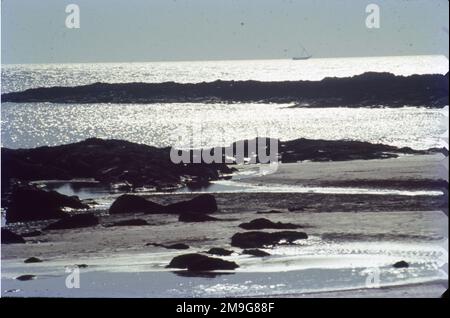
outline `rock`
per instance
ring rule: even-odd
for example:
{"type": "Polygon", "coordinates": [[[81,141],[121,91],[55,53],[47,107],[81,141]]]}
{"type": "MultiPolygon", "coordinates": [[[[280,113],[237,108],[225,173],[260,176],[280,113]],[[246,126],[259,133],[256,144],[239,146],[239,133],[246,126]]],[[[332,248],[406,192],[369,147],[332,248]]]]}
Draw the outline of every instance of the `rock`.
{"type": "Polygon", "coordinates": [[[35,180],[67,180],[79,178],[90,178],[105,185],[120,184],[128,184],[131,190],[141,187],[155,187],[164,188],[185,185],[186,181],[191,179],[204,180],[216,180],[220,178],[220,174],[230,170],[225,164],[219,163],[210,164],[200,163],[175,164],[171,159],[171,147],[160,148],[119,140],[104,140],[97,138],[90,138],[83,141],[69,144],[47,147],[39,147],[31,149],[15,149],[1,148],[1,167],[2,173],[1,177],[2,191],[9,187],[13,180],[17,180],[27,182],[35,180]]]}
{"type": "Polygon", "coordinates": [[[228,256],[234,253],[233,252],[233,251],[228,250],[221,248],[210,248],[206,253],[214,255],[223,256],[228,256]]]}
{"type": "Polygon", "coordinates": [[[98,217],[97,217],[92,214],[79,214],[77,215],[69,216],[47,226],[44,230],[66,229],[70,229],[87,227],[94,226],[98,225],[99,223],[98,217]]]}
{"type": "Polygon", "coordinates": [[[1,228],[1,244],[6,244],[21,243],[25,243],[25,241],[22,236],[19,235],[7,229],[1,228]]]}
{"type": "Polygon", "coordinates": [[[33,237],[38,236],[42,234],[42,232],[38,230],[34,230],[36,231],[33,231],[22,233],[21,234],[22,237],[33,237]]]}
{"type": "Polygon", "coordinates": [[[187,201],[183,201],[172,204],[165,207],[168,212],[182,214],[190,212],[190,213],[209,214],[217,211],[217,205],[216,200],[214,196],[210,194],[202,194],[192,199],[187,201]]]}
{"type": "Polygon", "coordinates": [[[147,243],[146,246],[152,246],[163,247],[169,249],[175,249],[180,250],[189,249],[189,246],[185,244],[181,243],[179,243],[168,245],[161,244],[155,243],[147,243]]]}
{"type": "Polygon", "coordinates": [[[115,200],[109,209],[109,214],[134,213],[146,213],[150,214],[155,213],[164,213],[164,206],[161,205],[148,200],[140,196],[132,195],[124,194],[126,195],[122,195],[115,200]]]}
{"type": "Polygon", "coordinates": [[[402,260],[402,261],[397,262],[394,264],[393,265],[394,268],[408,268],[409,266],[409,264],[405,261],[402,260]]]}
{"type": "Polygon", "coordinates": [[[247,223],[243,223],[238,226],[242,228],[248,230],[270,229],[294,229],[301,228],[301,226],[290,223],[283,223],[279,222],[275,223],[267,219],[263,218],[259,218],[259,219],[252,220],[251,222],[247,223]]]}
{"type": "Polygon", "coordinates": [[[200,222],[215,221],[219,220],[216,218],[205,214],[201,214],[189,212],[190,213],[186,213],[180,214],[178,221],[183,222],[200,222]]]}
{"type": "Polygon", "coordinates": [[[31,257],[26,259],[25,258],[24,263],[38,263],[42,262],[42,260],[38,258],[34,257],[31,257]]]}
{"type": "Polygon", "coordinates": [[[255,231],[251,232],[237,233],[232,237],[231,241],[231,245],[236,247],[245,248],[258,248],[266,246],[279,244],[282,240],[290,244],[297,240],[309,238],[305,232],[286,231],[270,233],[255,231]]]}
{"type": "Polygon", "coordinates": [[[268,253],[259,249],[246,249],[244,250],[243,250],[242,254],[252,255],[258,257],[264,257],[272,255],[268,253]]]}
{"type": "Polygon", "coordinates": [[[32,280],[36,278],[36,276],[35,275],[25,274],[27,275],[23,275],[16,277],[17,280],[24,281],[32,280]]]}
{"type": "Polygon", "coordinates": [[[89,207],[81,202],[77,197],[71,197],[60,194],[55,191],[46,191],[30,186],[20,186],[13,190],[7,210],[6,215],[6,220],[8,223],[15,222],[22,222],[40,220],[61,218],[68,215],[62,211],[63,206],[75,209],[87,209],[89,207]]]}
{"type": "Polygon", "coordinates": [[[86,268],[89,266],[86,264],[77,264],[75,265],[79,268],[86,268]]]}
{"type": "Polygon", "coordinates": [[[170,249],[175,249],[180,250],[189,249],[189,246],[185,244],[181,243],[176,243],[178,244],[173,244],[164,246],[165,248],[170,249]]]}
{"type": "Polygon", "coordinates": [[[239,267],[235,262],[226,261],[221,259],[209,257],[201,254],[191,253],[193,254],[187,254],[174,257],[170,263],[166,268],[173,268],[186,269],[190,271],[201,271],[224,270],[233,270],[239,267]]]}
{"type": "Polygon", "coordinates": [[[128,220],[124,220],[112,223],[113,224],[106,225],[106,227],[119,226],[141,226],[148,225],[150,224],[146,221],[142,219],[132,219],[128,220]]]}
{"type": "Polygon", "coordinates": [[[139,196],[126,194],[128,195],[123,195],[117,198],[111,206],[109,210],[109,214],[128,213],[144,213],[149,214],[166,213],[183,214],[187,213],[194,214],[203,214],[212,213],[217,210],[217,204],[214,196],[207,194],[203,194],[187,201],[183,201],[172,204],[166,206],[155,203],[139,196]]]}

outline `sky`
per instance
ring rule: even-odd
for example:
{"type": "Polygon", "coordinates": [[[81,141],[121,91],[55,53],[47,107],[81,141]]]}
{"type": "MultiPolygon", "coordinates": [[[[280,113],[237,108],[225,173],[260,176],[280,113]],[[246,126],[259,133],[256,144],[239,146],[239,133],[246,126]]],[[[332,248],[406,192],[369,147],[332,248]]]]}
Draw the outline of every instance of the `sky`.
{"type": "Polygon", "coordinates": [[[300,54],[302,44],[316,58],[335,57],[441,54],[448,56],[449,44],[448,29],[449,25],[448,0],[220,0],[1,0],[1,59],[4,64],[31,63],[128,62],[191,60],[264,59],[290,58],[300,54]],[[70,29],[66,27],[66,5],[74,3],[80,7],[80,29],[70,29]],[[366,6],[371,3],[377,4],[380,8],[380,28],[366,28],[366,6]]]}

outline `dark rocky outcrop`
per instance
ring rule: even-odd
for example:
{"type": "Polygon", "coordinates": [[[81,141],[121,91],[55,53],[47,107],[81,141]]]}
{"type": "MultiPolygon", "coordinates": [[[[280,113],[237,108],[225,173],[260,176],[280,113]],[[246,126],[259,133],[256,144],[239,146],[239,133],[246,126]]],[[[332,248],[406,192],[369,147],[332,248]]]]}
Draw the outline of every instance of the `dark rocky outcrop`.
{"type": "Polygon", "coordinates": [[[42,262],[42,260],[36,257],[30,257],[26,259],[25,258],[24,263],[38,263],[42,262]]]}
{"type": "Polygon", "coordinates": [[[187,213],[180,214],[179,218],[177,219],[181,222],[204,222],[215,221],[220,220],[216,218],[205,214],[202,214],[189,212],[187,213]]]}
{"type": "Polygon", "coordinates": [[[21,243],[25,243],[25,241],[22,236],[19,235],[15,233],[10,230],[3,228],[1,228],[1,244],[8,244],[21,243]]]}
{"type": "MultiPolygon", "coordinates": [[[[195,183],[206,184],[234,171],[225,164],[219,163],[206,163],[202,160],[198,163],[175,164],[170,160],[170,148],[159,148],[118,140],[105,140],[92,138],[81,142],[53,147],[40,147],[32,149],[15,149],[2,148],[2,173],[1,178],[3,194],[10,190],[10,186],[13,180],[27,181],[56,179],[65,180],[80,178],[92,178],[103,184],[112,184],[125,183],[129,185],[130,190],[143,186],[160,188],[184,185],[195,183]]],[[[401,154],[423,154],[441,152],[442,149],[416,150],[366,142],[346,140],[321,140],[301,139],[286,141],[259,138],[252,140],[247,140],[236,142],[227,147],[215,148],[221,152],[222,162],[225,162],[225,153],[230,153],[237,157],[237,148],[242,157],[253,157],[255,162],[260,162],[260,154],[273,153],[280,162],[315,161],[336,161],[362,159],[376,159],[393,158],[401,154]],[[256,142],[256,154],[249,146],[250,142],[256,142]],[[271,144],[276,145],[277,149],[271,149],[271,144]]],[[[170,206],[172,212],[202,209],[204,214],[216,209],[215,202],[206,195],[191,202],[177,203],[170,206]]],[[[191,158],[191,162],[199,156],[199,150],[184,151],[191,158]]],[[[240,158],[236,158],[233,162],[237,162],[240,158]]]]}
{"type": "Polygon", "coordinates": [[[224,256],[228,256],[234,253],[232,252],[234,251],[227,250],[223,248],[210,248],[206,253],[213,255],[224,256]]]}
{"type": "Polygon", "coordinates": [[[68,229],[80,228],[87,227],[95,226],[99,224],[99,218],[92,214],[77,214],[79,215],[68,216],[61,219],[47,226],[45,230],[68,229]]]}
{"type": "Polygon", "coordinates": [[[257,257],[266,257],[272,255],[268,253],[259,249],[246,249],[242,251],[242,254],[251,255],[257,257]]]}
{"type": "Polygon", "coordinates": [[[237,233],[232,236],[231,243],[232,246],[249,249],[254,248],[260,248],[266,246],[277,245],[282,241],[286,242],[282,244],[290,244],[297,240],[309,238],[305,232],[285,231],[270,233],[265,232],[253,231],[254,232],[237,233]]]}
{"type": "Polygon", "coordinates": [[[226,261],[218,258],[214,258],[199,254],[193,253],[191,254],[187,254],[174,257],[167,267],[167,268],[171,268],[186,269],[189,271],[201,271],[224,270],[233,270],[239,267],[235,262],[226,261]]]}
{"type": "MultiPolygon", "coordinates": [[[[212,213],[217,210],[217,204],[214,196],[209,194],[202,194],[190,200],[175,203],[164,206],[145,199],[145,198],[139,196],[126,194],[119,197],[114,201],[109,210],[109,214],[130,213],[144,213],[148,214],[167,213],[186,215],[186,221],[190,216],[193,220],[198,214],[201,222],[202,220],[200,214],[212,213]]],[[[205,216],[203,220],[207,220],[207,216],[205,216]]],[[[212,221],[215,218],[209,217],[212,221]]]]}
{"type": "Polygon", "coordinates": [[[13,179],[25,181],[42,180],[68,180],[80,178],[91,178],[103,184],[129,183],[131,190],[141,186],[162,188],[183,185],[191,180],[217,180],[222,173],[229,173],[233,171],[224,164],[216,163],[211,164],[199,163],[176,164],[172,162],[170,155],[171,148],[160,148],[119,140],[104,140],[96,138],[91,138],[81,142],[51,147],[41,147],[30,149],[14,149],[2,148],[2,177],[2,192],[6,190],[13,179]]]}
{"type": "Polygon", "coordinates": [[[36,276],[35,275],[27,274],[25,275],[23,275],[16,277],[17,280],[24,281],[32,280],[36,278],[36,276]]]}
{"type": "MultiPolygon", "coordinates": [[[[219,148],[215,148],[222,156],[222,162],[226,162],[225,154],[228,154],[234,158],[233,163],[243,163],[244,158],[251,158],[250,163],[267,163],[269,157],[272,162],[276,161],[284,163],[294,163],[300,161],[314,161],[318,162],[331,161],[363,160],[396,158],[401,154],[421,154],[444,153],[446,148],[431,148],[427,150],[415,150],[408,147],[399,148],[394,146],[383,144],[376,144],[368,142],[352,140],[333,140],[307,139],[303,138],[287,141],[283,141],[267,137],[259,137],[257,138],[237,141],[226,147],[219,148]]],[[[191,150],[192,156],[195,156],[195,151],[191,150]]]]}
{"type": "Polygon", "coordinates": [[[217,205],[216,200],[214,196],[210,194],[202,194],[190,200],[178,202],[173,204],[171,204],[165,207],[166,211],[173,213],[184,213],[188,212],[193,213],[200,213],[207,214],[212,213],[217,211],[217,205]]]}
{"type": "Polygon", "coordinates": [[[409,264],[405,261],[402,260],[402,261],[397,262],[393,264],[393,267],[396,268],[408,268],[409,266],[409,264]]]}
{"type": "Polygon", "coordinates": [[[301,107],[362,107],[367,106],[372,107],[380,105],[392,107],[412,106],[443,107],[448,105],[448,75],[433,74],[429,75],[396,76],[390,73],[381,73],[369,72],[363,74],[345,78],[326,78],[320,81],[280,81],[276,82],[244,81],[223,81],[219,80],[207,83],[176,83],[172,82],[156,83],[96,83],[82,86],[37,88],[2,94],[2,101],[19,103],[30,102],[77,103],[128,103],[215,102],[221,101],[232,102],[272,102],[285,103],[296,102],[301,107]]]}
{"type": "Polygon", "coordinates": [[[89,207],[84,204],[76,197],[71,197],[60,194],[55,191],[45,191],[32,186],[17,186],[12,192],[9,204],[7,208],[6,219],[7,223],[16,222],[21,222],[39,220],[61,218],[68,215],[62,211],[62,208],[67,207],[75,209],[86,209],[89,207]]]}
{"type": "Polygon", "coordinates": [[[146,221],[142,219],[131,219],[127,220],[124,220],[105,225],[105,227],[124,226],[143,226],[148,225],[150,224],[146,221]]]}
{"type": "Polygon", "coordinates": [[[251,230],[270,229],[294,229],[301,228],[302,226],[290,223],[283,223],[279,222],[275,223],[267,219],[263,218],[258,218],[260,219],[255,219],[247,223],[242,223],[238,226],[240,227],[247,230],[251,230]]]}
{"type": "Polygon", "coordinates": [[[113,203],[109,209],[109,214],[132,213],[146,213],[150,214],[155,213],[164,213],[164,206],[161,205],[148,200],[140,196],[134,195],[130,195],[126,194],[117,198],[113,203]]]}

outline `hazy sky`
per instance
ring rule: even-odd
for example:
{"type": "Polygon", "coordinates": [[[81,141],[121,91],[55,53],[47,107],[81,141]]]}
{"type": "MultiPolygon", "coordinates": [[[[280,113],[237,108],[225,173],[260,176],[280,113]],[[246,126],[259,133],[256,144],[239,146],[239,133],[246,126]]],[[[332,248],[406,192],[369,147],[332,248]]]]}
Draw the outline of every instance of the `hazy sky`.
{"type": "Polygon", "coordinates": [[[90,62],[102,62],[170,60],[239,59],[289,58],[300,53],[299,42],[303,44],[314,57],[364,56],[430,54],[448,54],[449,45],[448,24],[448,0],[272,0],[71,0],[2,0],[1,27],[2,63],[90,62]],[[65,6],[71,3],[79,4],[81,12],[81,29],[68,29],[65,25],[65,6]],[[381,29],[368,29],[365,24],[367,14],[365,10],[368,3],[377,3],[381,9],[381,29]]]}

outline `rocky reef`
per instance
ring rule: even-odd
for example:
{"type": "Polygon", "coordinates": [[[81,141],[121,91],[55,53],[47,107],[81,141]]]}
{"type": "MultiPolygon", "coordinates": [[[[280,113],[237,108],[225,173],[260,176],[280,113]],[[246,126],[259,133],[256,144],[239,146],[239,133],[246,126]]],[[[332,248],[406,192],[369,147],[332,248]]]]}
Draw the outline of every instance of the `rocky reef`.
{"type": "Polygon", "coordinates": [[[399,76],[389,73],[368,72],[360,75],[344,78],[326,78],[320,81],[291,81],[271,82],[249,81],[219,81],[187,84],[171,82],[157,83],[118,83],[114,84],[102,83],[71,87],[45,87],[30,89],[24,91],[2,94],[2,101],[19,103],[30,102],[75,103],[160,103],[183,102],[246,102],[297,103],[302,107],[401,107],[405,105],[413,106],[442,107],[448,105],[448,73],[444,75],[437,74],[425,75],[399,76]]]}
{"type": "Polygon", "coordinates": [[[10,181],[14,179],[23,181],[44,180],[67,180],[83,178],[91,178],[105,184],[124,183],[129,185],[130,190],[142,186],[159,188],[170,187],[176,187],[187,183],[191,180],[209,181],[218,179],[222,173],[229,173],[233,171],[224,164],[217,163],[207,164],[203,163],[197,164],[174,164],[170,158],[170,148],[158,148],[121,140],[107,140],[92,138],[80,142],[52,147],[47,146],[30,149],[14,149],[2,148],[1,152],[2,158],[1,164],[2,168],[2,190],[8,188],[10,181]]]}
{"type": "MultiPolygon", "coordinates": [[[[250,163],[264,162],[261,156],[284,163],[303,161],[335,161],[395,158],[400,154],[417,154],[442,153],[448,157],[448,151],[444,149],[415,150],[407,147],[403,148],[382,144],[374,144],[367,142],[347,140],[315,140],[302,138],[289,141],[283,141],[267,138],[260,138],[235,142],[226,147],[180,151],[187,160],[175,164],[171,159],[171,148],[160,148],[119,140],[107,140],[92,138],[76,143],[49,147],[45,146],[31,149],[17,149],[1,148],[2,159],[1,163],[2,171],[1,180],[3,193],[9,190],[12,181],[61,180],[84,179],[93,179],[105,185],[123,184],[128,192],[140,187],[160,189],[177,187],[195,184],[206,184],[211,181],[219,179],[234,171],[233,164],[239,162],[238,157],[251,159],[250,163]],[[211,153],[220,152],[215,162],[207,163],[201,158],[205,152],[211,153]],[[231,161],[229,154],[234,157],[231,161]]],[[[171,209],[177,209],[176,204],[171,209]]],[[[138,205],[143,202],[134,202],[138,205]]],[[[143,199],[133,198],[138,201],[143,199]]]]}

